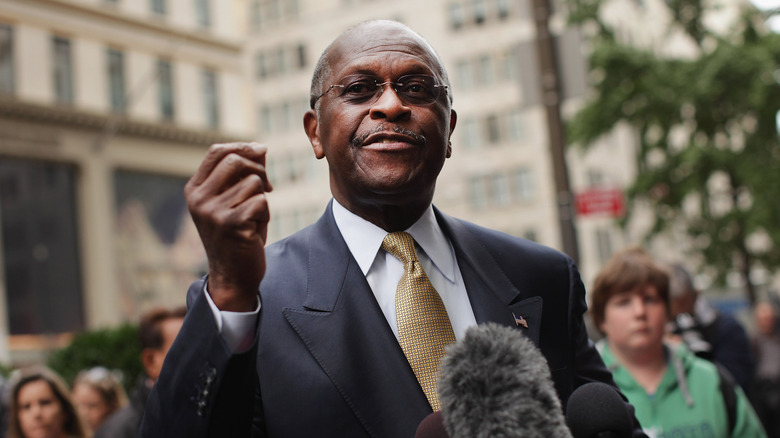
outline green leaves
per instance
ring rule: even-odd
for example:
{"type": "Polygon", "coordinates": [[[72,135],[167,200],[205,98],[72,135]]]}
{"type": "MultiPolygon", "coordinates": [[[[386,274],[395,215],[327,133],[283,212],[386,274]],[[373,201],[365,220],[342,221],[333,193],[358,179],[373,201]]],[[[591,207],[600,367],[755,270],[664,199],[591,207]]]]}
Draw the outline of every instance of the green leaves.
{"type": "MultiPolygon", "coordinates": [[[[778,112],[780,108],[780,36],[761,29],[759,11],[747,11],[731,33],[716,35],[704,26],[703,17],[709,12],[702,0],[666,0],[672,20],[668,34],[685,35],[698,54],[686,58],[663,55],[665,46],[658,43],[652,51],[621,44],[608,24],[599,20],[600,2],[592,0],[570,0],[570,22],[578,24],[598,22],[596,26],[590,25],[592,50],[590,57],[592,95],[567,126],[567,139],[585,149],[622,122],[631,126],[639,133],[638,174],[628,190],[630,216],[635,203],[649,204],[656,218],[647,238],[675,227],[685,229],[690,237],[694,251],[704,256],[705,264],[722,278],[730,271],[749,272],[752,266],[761,266],[772,272],[780,267],[780,145],[778,134],[778,112]]],[[[747,292],[752,302],[755,293],[750,278],[746,276],[747,292]]]]}

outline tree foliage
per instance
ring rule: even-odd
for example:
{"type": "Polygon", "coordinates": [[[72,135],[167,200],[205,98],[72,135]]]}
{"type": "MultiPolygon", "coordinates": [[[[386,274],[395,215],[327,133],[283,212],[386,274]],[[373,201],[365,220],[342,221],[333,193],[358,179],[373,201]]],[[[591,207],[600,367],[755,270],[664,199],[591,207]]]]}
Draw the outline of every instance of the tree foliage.
{"type": "Polygon", "coordinates": [[[655,221],[647,239],[673,227],[683,227],[691,238],[692,250],[701,255],[705,266],[722,282],[729,271],[742,274],[749,300],[755,302],[755,287],[750,276],[751,269],[761,267],[773,274],[780,266],[780,145],[778,138],[778,112],[780,108],[780,36],[765,29],[761,12],[747,7],[735,27],[727,34],[716,34],[705,28],[703,18],[712,4],[699,0],[669,0],[665,2],[672,18],[669,30],[685,36],[698,53],[687,58],[664,55],[660,48],[639,48],[620,42],[611,26],[599,17],[605,2],[598,0],[569,0],[571,21],[593,31],[590,37],[590,59],[592,95],[567,126],[568,141],[586,147],[621,123],[627,123],[638,133],[637,177],[627,189],[629,220],[639,201],[648,204],[655,210],[655,221]]]}
{"type": "Polygon", "coordinates": [[[123,385],[129,393],[143,372],[141,361],[141,347],[138,335],[138,328],[134,325],[126,324],[115,328],[95,330],[81,333],[75,336],[69,345],[52,353],[47,360],[47,365],[61,375],[67,382],[72,383],[79,371],[97,366],[103,366],[109,369],[121,371],[123,376],[123,385]]]}

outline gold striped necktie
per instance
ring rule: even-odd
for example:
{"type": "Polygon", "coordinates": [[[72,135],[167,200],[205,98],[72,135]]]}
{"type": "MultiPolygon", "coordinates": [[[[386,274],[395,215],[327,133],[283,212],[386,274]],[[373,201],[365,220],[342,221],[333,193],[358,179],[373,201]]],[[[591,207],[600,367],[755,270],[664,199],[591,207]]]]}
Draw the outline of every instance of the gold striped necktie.
{"type": "Polygon", "coordinates": [[[417,257],[412,236],[405,232],[395,232],[387,235],[383,240],[382,248],[403,262],[404,273],[397,287],[395,302],[400,345],[434,412],[440,410],[440,406],[436,389],[439,363],[444,354],[444,347],[456,341],[445,306],[424,271],[417,257]]]}

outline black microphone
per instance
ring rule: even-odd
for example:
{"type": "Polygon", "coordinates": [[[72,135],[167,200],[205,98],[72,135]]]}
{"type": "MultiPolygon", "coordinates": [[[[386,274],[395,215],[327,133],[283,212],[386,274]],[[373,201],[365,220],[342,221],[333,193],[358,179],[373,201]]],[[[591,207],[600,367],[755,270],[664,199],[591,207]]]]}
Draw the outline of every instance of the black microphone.
{"type": "Polygon", "coordinates": [[[442,413],[440,410],[427,415],[420,424],[419,424],[414,437],[417,438],[450,438],[444,426],[442,413]]]}
{"type": "Polygon", "coordinates": [[[445,429],[452,438],[523,437],[570,438],[571,434],[565,423],[560,401],[554,388],[547,361],[531,340],[515,328],[489,323],[469,328],[463,339],[448,347],[441,364],[438,389],[445,429]]]}
{"type": "Polygon", "coordinates": [[[574,438],[618,438],[631,437],[633,433],[633,416],[629,411],[626,403],[615,388],[601,382],[590,382],[579,387],[572,393],[567,403],[566,420],[574,438]]]}

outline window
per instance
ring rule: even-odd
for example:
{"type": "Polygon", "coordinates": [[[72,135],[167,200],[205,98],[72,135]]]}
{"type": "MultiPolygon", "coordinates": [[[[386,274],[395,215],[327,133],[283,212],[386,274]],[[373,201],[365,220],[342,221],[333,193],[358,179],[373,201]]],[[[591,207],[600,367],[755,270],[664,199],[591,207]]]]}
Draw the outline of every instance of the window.
{"type": "Polygon", "coordinates": [[[210,0],[195,0],[195,8],[197,23],[200,27],[204,28],[208,28],[211,24],[211,4],[210,0]]]}
{"type": "Polygon", "coordinates": [[[307,63],[306,60],[306,48],[304,44],[299,44],[296,49],[297,59],[297,65],[296,65],[299,70],[302,69],[306,68],[307,63]]]}
{"type": "Polygon", "coordinates": [[[473,209],[478,210],[487,206],[486,197],[486,182],[484,177],[480,176],[470,178],[468,187],[469,189],[469,195],[470,203],[473,209]]]}
{"type": "Polygon", "coordinates": [[[503,19],[507,18],[510,14],[511,10],[510,0],[496,0],[496,11],[499,18],[503,19]]]}
{"type": "Polygon", "coordinates": [[[273,126],[273,117],[272,112],[270,106],[264,105],[260,110],[260,123],[262,134],[268,134],[272,133],[273,126]]]}
{"type": "Polygon", "coordinates": [[[264,0],[264,15],[267,22],[273,23],[277,23],[280,18],[281,13],[280,8],[279,0],[264,0]]]}
{"type": "Polygon", "coordinates": [[[161,15],[165,15],[166,13],[166,0],[151,0],[151,10],[156,14],[161,15]]]}
{"type": "Polygon", "coordinates": [[[491,178],[492,199],[496,206],[504,206],[509,205],[511,201],[510,190],[510,185],[508,175],[504,173],[493,174],[491,178]]]}
{"type": "Polygon", "coordinates": [[[285,13],[287,17],[297,17],[300,12],[300,7],[297,0],[285,0],[285,13]]]}
{"type": "Polygon", "coordinates": [[[14,84],[13,42],[13,30],[10,25],[0,23],[0,94],[13,94],[15,85],[14,84]]]}
{"type": "Polygon", "coordinates": [[[508,137],[510,141],[520,141],[524,139],[524,129],[523,118],[522,114],[519,109],[513,109],[508,115],[508,137]]]}
{"type": "Polygon", "coordinates": [[[202,86],[206,119],[206,124],[211,128],[217,128],[219,124],[219,114],[218,99],[217,80],[216,73],[212,70],[205,69],[202,73],[202,86]]]}
{"type": "Polygon", "coordinates": [[[469,149],[476,149],[479,147],[481,140],[481,135],[478,123],[476,119],[470,118],[463,121],[462,132],[462,140],[464,148],[469,149]]]}
{"type": "Polygon", "coordinates": [[[459,87],[463,90],[467,90],[473,87],[473,80],[472,67],[470,61],[466,59],[458,61],[455,65],[455,71],[457,83],[459,87]]]}
{"type": "Polygon", "coordinates": [[[486,85],[494,83],[495,75],[492,56],[490,54],[486,54],[479,57],[477,61],[478,71],[478,78],[481,83],[486,85]]]}
{"type": "Polygon", "coordinates": [[[289,68],[287,64],[286,48],[282,46],[277,48],[274,55],[275,61],[276,72],[283,74],[288,72],[289,68]]]}
{"type": "Polygon", "coordinates": [[[598,256],[599,261],[602,265],[606,263],[610,258],[613,253],[613,247],[611,237],[609,231],[600,227],[595,230],[595,238],[597,246],[598,256]]]}
{"type": "Polygon", "coordinates": [[[282,131],[286,131],[290,129],[291,123],[291,110],[289,102],[285,101],[280,104],[278,108],[278,112],[279,116],[278,118],[279,122],[279,129],[282,131]]]}
{"type": "Polygon", "coordinates": [[[268,75],[268,71],[266,57],[263,52],[257,53],[255,58],[256,68],[256,77],[259,79],[264,79],[268,75]]]}
{"type": "Polygon", "coordinates": [[[489,143],[496,143],[500,142],[501,138],[501,133],[499,121],[498,117],[494,114],[493,114],[486,117],[485,122],[486,131],[487,135],[487,139],[489,143]]]}
{"type": "Polygon", "coordinates": [[[516,81],[520,79],[519,66],[519,61],[516,50],[512,48],[500,55],[499,61],[501,72],[501,79],[507,81],[516,81]]]}
{"type": "Polygon", "coordinates": [[[514,171],[513,179],[514,181],[514,194],[516,198],[521,201],[526,201],[531,199],[533,195],[533,183],[531,171],[527,168],[521,168],[514,171]]]}
{"type": "Polygon", "coordinates": [[[2,232],[2,246],[9,330],[12,335],[76,332],[84,329],[83,301],[77,218],[76,186],[77,173],[74,167],[63,164],[4,158],[0,163],[0,197],[4,206],[0,211],[0,225],[2,232]]]}
{"type": "Polygon", "coordinates": [[[254,30],[259,30],[262,26],[262,17],[261,4],[259,0],[256,0],[251,3],[249,13],[249,27],[254,30]]]}
{"type": "Polygon", "coordinates": [[[450,25],[452,29],[457,30],[463,26],[464,22],[464,16],[463,5],[459,2],[455,2],[448,5],[448,12],[450,25]]]}
{"type": "Polygon", "coordinates": [[[586,177],[587,183],[589,187],[599,187],[604,185],[605,181],[605,177],[602,171],[593,168],[589,168],[586,173],[586,177]]]}
{"type": "Polygon", "coordinates": [[[486,0],[472,0],[473,16],[475,23],[480,24],[484,23],[487,13],[486,0]]]}
{"type": "Polygon", "coordinates": [[[170,62],[166,60],[158,60],[157,66],[158,72],[158,96],[160,113],[163,119],[167,121],[173,120],[174,114],[173,76],[172,71],[172,66],[170,62]]]}
{"type": "Polygon", "coordinates": [[[65,38],[55,36],[52,41],[53,45],[53,70],[56,102],[62,104],[73,104],[73,78],[71,48],[70,41],[65,38]]]}
{"type": "Polygon", "coordinates": [[[107,54],[108,61],[109,91],[111,109],[116,112],[124,112],[126,108],[126,90],[124,67],[124,55],[121,51],[114,49],[108,49],[107,54]]]}

